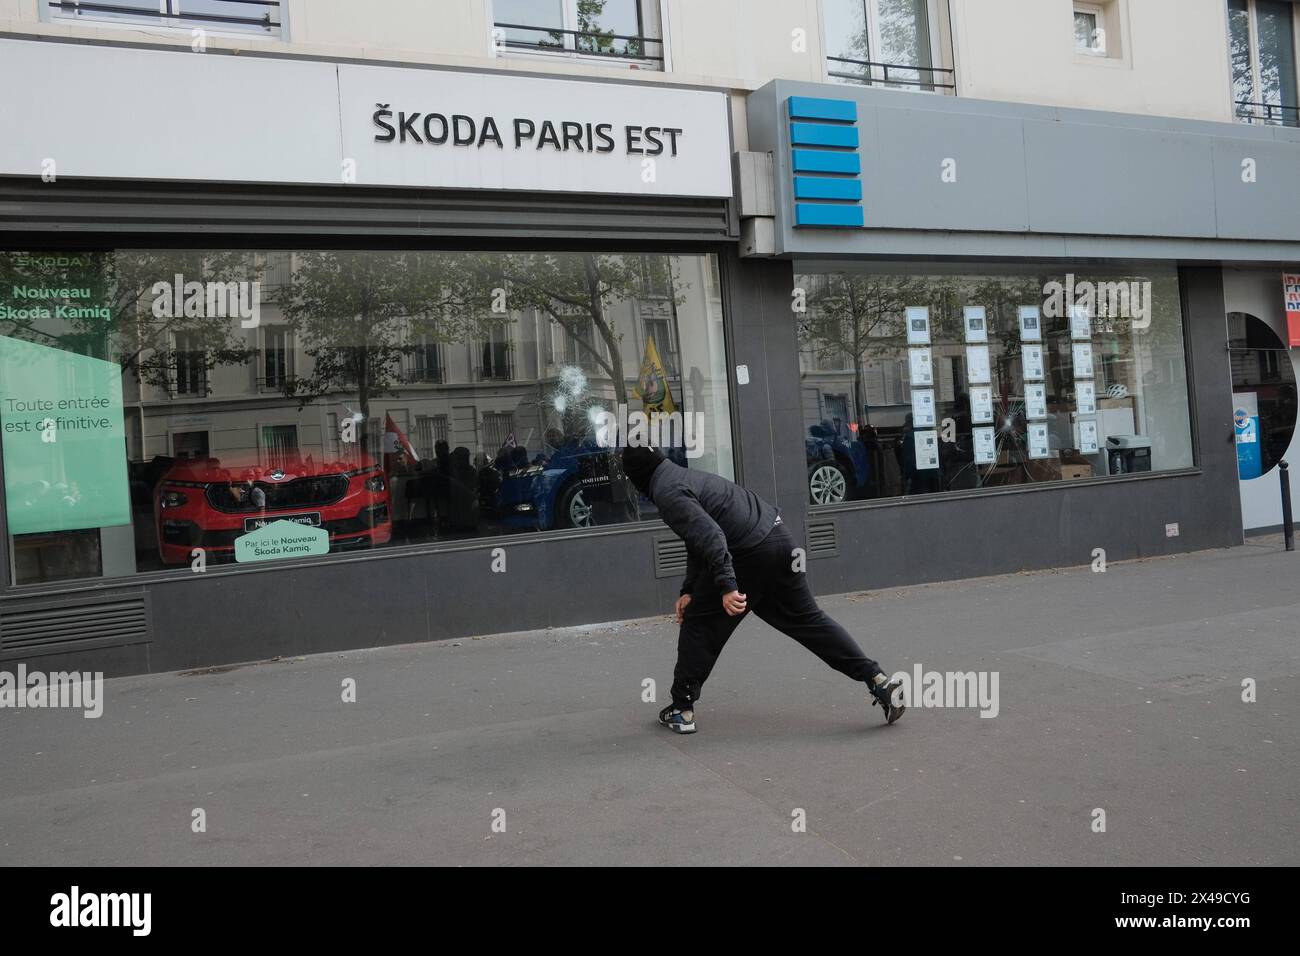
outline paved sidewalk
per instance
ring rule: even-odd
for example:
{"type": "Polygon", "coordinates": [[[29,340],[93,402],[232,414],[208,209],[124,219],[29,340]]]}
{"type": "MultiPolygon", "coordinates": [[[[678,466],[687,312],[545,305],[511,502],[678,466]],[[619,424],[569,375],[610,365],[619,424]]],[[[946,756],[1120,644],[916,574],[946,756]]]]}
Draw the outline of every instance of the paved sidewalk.
{"type": "Polygon", "coordinates": [[[1000,712],[988,720],[975,709],[913,709],[888,728],[857,686],[755,619],[734,635],[700,704],[700,734],[676,738],[654,724],[671,678],[676,633],[668,618],[316,656],[211,671],[109,680],[102,719],[65,711],[0,710],[0,864],[921,864],[1300,864],[1300,554],[1281,554],[1280,539],[1267,538],[1233,550],[1110,566],[1104,575],[1081,568],[832,597],[823,603],[889,670],[997,671],[1000,712]],[[660,704],[641,701],[645,678],[657,679],[660,704]],[[1257,703],[1242,702],[1242,679],[1257,681],[1257,703]],[[355,679],[357,702],[342,702],[342,684],[355,679]],[[196,807],[206,814],[206,833],[191,832],[196,807]],[[1105,810],[1106,832],[1091,831],[1096,808],[1105,810]],[[806,813],[806,833],[793,828],[797,809],[806,813]],[[505,833],[492,831],[497,810],[504,811],[505,833]]]}

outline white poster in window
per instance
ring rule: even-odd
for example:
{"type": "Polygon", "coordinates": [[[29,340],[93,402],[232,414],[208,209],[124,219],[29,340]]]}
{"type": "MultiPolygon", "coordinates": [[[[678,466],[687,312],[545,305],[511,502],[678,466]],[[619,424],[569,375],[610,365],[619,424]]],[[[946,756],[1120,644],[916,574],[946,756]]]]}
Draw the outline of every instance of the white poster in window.
{"type": "Polygon", "coordinates": [[[927,307],[906,307],[907,341],[909,345],[930,345],[930,332],[929,311],[927,307]]]}
{"type": "Polygon", "coordinates": [[[1078,424],[1078,447],[1081,454],[1091,455],[1099,453],[1098,432],[1098,423],[1094,420],[1080,420],[1078,424]]]}
{"type": "Polygon", "coordinates": [[[993,394],[991,386],[983,386],[970,388],[970,395],[972,423],[977,424],[992,423],[994,419],[993,404],[993,394]]]}
{"type": "Polygon", "coordinates": [[[991,382],[991,374],[989,349],[986,344],[966,347],[967,373],[968,381],[973,384],[987,384],[991,382]]]}
{"type": "Polygon", "coordinates": [[[1096,390],[1094,380],[1075,381],[1077,413],[1081,415],[1089,415],[1096,414],[1096,390]]]}
{"type": "Polygon", "coordinates": [[[971,306],[964,309],[965,340],[968,343],[987,343],[987,325],[986,308],[977,306],[971,306]]]}
{"type": "Polygon", "coordinates": [[[1092,335],[1091,318],[1086,308],[1081,306],[1072,306],[1070,310],[1071,334],[1071,339],[1085,341],[1090,340],[1092,335]]]}
{"type": "Polygon", "coordinates": [[[931,348],[914,348],[909,350],[910,366],[910,381],[913,386],[933,386],[933,369],[931,348]]]}
{"type": "Polygon", "coordinates": [[[1047,417],[1047,409],[1045,385],[1041,383],[1026,383],[1025,388],[1025,413],[1027,419],[1042,419],[1047,417]]]}
{"type": "Polygon", "coordinates": [[[974,460],[976,464],[994,464],[996,460],[995,430],[991,427],[973,428],[974,454],[974,460]]]}
{"type": "Polygon", "coordinates": [[[1027,381],[1041,381],[1044,377],[1044,362],[1042,345],[1024,345],[1022,350],[1023,378],[1027,381]]]}
{"type": "Polygon", "coordinates": [[[936,423],[936,416],[934,393],[932,389],[912,389],[913,424],[914,428],[933,428],[936,423]]]}
{"type": "Polygon", "coordinates": [[[930,470],[937,469],[939,464],[937,432],[931,430],[914,432],[914,441],[916,464],[917,470],[930,470]]]}
{"type": "Polygon", "coordinates": [[[1041,341],[1041,317],[1039,308],[1035,306],[1020,306],[1019,311],[1019,321],[1022,341],[1041,341]]]}
{"type": "Polygon", "coordinates": [[[1048,425],[1044,423],[1030,423],[1027,428],[1027,435],[1028,457],[1032,459],[1043,459],[1049,457],[1048,432],[1048,425]]]}
{"type": "Polygon", "coordinates": [[[1073,363],[1074,375],[1076,379],[1092,379],[1094,375],[1093,354],[1092,345],[1088,343],[1075,343],[1073,347],[1073,363]]]}

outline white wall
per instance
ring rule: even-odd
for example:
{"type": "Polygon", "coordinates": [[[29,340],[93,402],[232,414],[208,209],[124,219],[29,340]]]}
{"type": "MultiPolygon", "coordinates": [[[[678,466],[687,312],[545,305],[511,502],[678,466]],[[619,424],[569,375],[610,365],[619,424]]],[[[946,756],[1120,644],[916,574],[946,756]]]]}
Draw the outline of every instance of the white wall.
{"type": "MultiPolygon", "coordinates": [[[[210,36],[209,48],[260,48],[318,56],[431,63],[567,75],[634,77],[645,82],[701,85],[746,92],[778,78],[821,82],[825,76],[821,0],[660,0],[671,72],[631,71],[621,64],[513,54],[494,57],[491,47],[492,0],[284,0],[289,43],[256,38],[210,36]]],[[[1222,121],[1232,120],[1225,0],[1093,0],[1109,6],[1111,57],[1099,58],[1074,53],[1072,0],[929,0],[950,13],[960,96],[1222,121]]],[[[0,0],[0,31],[189,45],[189,32],[41,22],[39,0],[0,0]]]]}
{"type": "MultiPolygon", "coordinates": [[[[1245,312],[1265,321],[1285,344],[1286,340],[1286,321],[1282,297],[1281,270],[1257,270],[1224,268],[1225,312],[1245,312]]],[[[1257,479],[1241,482],[1240,487],[1244,529],[1277,527],[1282,522],[1279,470],[1275,468],[1257,479]]],[[[1291,442],[1284,457],[1292,466],[1292,513],[1300,514],[1300,428],[1291,442]]],[[[1300,349],[1292,349],[1290,358],[1298,380],[1300,380],[1300,349]]]]}
{"type": "Polygon", "coordinates": [[[1109,0],[1120,36],[1110,29],[1108,46],[1119,55],[1102,58],[1074,52],[1073,0],[951,0],[960,95],[969,97],[1231,122],[1232,112],[1225,0],[1109,0]]]}

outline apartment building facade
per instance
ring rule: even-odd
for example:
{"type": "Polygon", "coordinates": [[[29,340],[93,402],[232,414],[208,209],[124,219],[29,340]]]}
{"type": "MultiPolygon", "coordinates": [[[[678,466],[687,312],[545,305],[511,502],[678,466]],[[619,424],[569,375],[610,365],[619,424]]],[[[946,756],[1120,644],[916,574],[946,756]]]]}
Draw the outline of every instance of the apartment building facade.
{"type": "Polygon", "coordinates": [[[0,661],[78,662],[116,672],[175,669],[298,653],[658,614],[675,594],[685,554],[605,450],[605,423],[658,412],[674,425],[682,463],[736,478],[775,501],[807,545],[812,583],[823,592],[1073,564],[1235,544],[1246,529],[1278,524],[1277,466],[1295,431],[1295,372],[1283,282],[1300,260],[1292,182],[1298,156],[1294,5],[1260,0],[771,0],[467,0],[463,2],[274,0],[0,0],[0,71],[7,136],[0,148],[0,417],[6,482],[0,590],[0,661]]]}

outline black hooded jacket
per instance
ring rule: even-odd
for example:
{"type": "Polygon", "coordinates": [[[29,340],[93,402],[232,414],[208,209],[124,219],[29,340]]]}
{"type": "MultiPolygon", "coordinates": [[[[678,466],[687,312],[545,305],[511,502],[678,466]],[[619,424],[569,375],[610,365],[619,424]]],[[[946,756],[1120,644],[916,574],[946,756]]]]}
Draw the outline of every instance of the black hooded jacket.
{"type": "Polygon", "coordinates": [[[731,553],[746,550],[760,544],[780,521],[778,510],[757,495],[726,479],[706,472],[683,468],[666,459],[654,471],[649,483],[649,495],[666,524],[686,542],[688,557],[686,579],[681,588],[683,594],[714,588],[724,594],[738,589],[731,553]]]}

